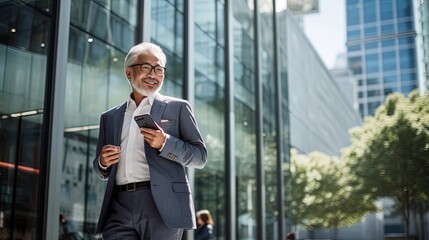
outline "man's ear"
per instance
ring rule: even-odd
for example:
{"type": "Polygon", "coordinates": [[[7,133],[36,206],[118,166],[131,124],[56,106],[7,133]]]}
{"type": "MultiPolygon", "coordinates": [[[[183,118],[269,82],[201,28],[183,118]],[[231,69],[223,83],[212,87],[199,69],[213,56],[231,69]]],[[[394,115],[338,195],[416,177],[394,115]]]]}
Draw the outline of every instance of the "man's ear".
{"type": "Polygon", "coordinates": [[[130,68],[126,68],[125,70],[125,74],[128,80],[130,81],[131,79],[131,69],[130,68]]]}

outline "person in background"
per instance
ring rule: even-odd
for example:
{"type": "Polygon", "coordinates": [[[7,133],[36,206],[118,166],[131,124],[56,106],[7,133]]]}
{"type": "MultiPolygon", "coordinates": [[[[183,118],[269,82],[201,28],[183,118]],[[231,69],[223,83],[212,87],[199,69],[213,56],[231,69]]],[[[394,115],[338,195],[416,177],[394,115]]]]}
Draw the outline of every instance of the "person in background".
{"type": "Polygon", "coordinates": [[[290,240],[295,240],[295,236],[294,232],[290,232],[287,234],[287,238],[285,239],[290,240]]]}
{"type": "Polygon", "coordinates": [[[79,234],[77,227],[73,221],[66,218],[65,215],[61,214],[60,213],[59,218],[60,225],[59,228],[60,232],[59,233],[59,240],[80,240],[82,239],[80,235],[79,234]]]}
{"type": "Polygon", "coordinates": [[[101,237],[105,240],[121,239],[134,240],[152,239],[157,240],[178,240],[182,238],[184,229],[196,229],[195,213],[191,191],[185,167],[190,167],[200,169],[205,166],[207,159],[207,150],[190,105],[188,101],[181,99],[162,95],[159,91],[163,84],[167,60],[165,54],[161,48],[153,43],[144,42],[131,48],[125,58],[124,73],[131,87],[131,92],[123,103],[103,113],[100,118],[99,135],[93,167],[95,173],[103,180],[108,180],[96,231],[96,237],[101,237]],[[149,112],[158,128],[156,129],[138,126],[134,118],[149,112]]]}
{"type": "Polygon", "coordinates": [[[198,226],[195,232],[195,240],[212,240],[213,238],[213,227],[214,223],[210,213],[209,210],[204,209],[197,212],[197,222],[198,226]]]}

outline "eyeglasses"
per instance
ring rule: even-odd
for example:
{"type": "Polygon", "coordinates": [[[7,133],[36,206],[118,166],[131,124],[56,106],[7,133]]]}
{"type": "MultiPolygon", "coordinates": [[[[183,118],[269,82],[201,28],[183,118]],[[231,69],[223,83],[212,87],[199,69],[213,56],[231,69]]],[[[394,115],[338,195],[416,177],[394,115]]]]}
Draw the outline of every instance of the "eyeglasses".
{"type": "Polygon", "coordinates": [[[153,66],[149,64],[145,63],[141,64],[135,64],[128,66],[131,67],[139,66],[141,71],[145,74],[149,74],[152,70],[153,69],[155,74],[160,76],[164,75],[166,68],[158,65],[157,66],[153,66]]]}

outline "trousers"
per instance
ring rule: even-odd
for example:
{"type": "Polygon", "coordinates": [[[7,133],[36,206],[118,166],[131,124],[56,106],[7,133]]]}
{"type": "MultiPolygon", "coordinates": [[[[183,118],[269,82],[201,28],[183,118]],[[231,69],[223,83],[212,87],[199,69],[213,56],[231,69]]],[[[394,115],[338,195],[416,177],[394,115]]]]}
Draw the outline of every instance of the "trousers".
{"type": "Polygon", "coordinates": [[[117,240],[121,239],[134,240],[181,240],[183,233],[183,229],[169,228],[163,221],[153,199],[150,188],[141,188],[134,191],[116,191],[113,195],[111,202],[110,212],[103,231],[102,236],[104,240],[117,240]]]}

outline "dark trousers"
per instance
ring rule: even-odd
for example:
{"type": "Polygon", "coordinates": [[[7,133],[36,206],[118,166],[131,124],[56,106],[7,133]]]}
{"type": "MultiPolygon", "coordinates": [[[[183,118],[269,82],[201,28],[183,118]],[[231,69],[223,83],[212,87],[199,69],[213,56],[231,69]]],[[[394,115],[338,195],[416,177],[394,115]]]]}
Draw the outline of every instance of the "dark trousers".
{"type": "Polygon", "coordinates": [[[123,239],[132,240],[180,240],[182,237],[183,229],[176,229],[167,227],[163,221],[153,200],[150,188],[145,188],[143,189],[136,189],[136,191],[129,191],[117,192],[115,193],[111,203],[110,213],[108,218],[102,235],[105,240],[123,239]]]}

